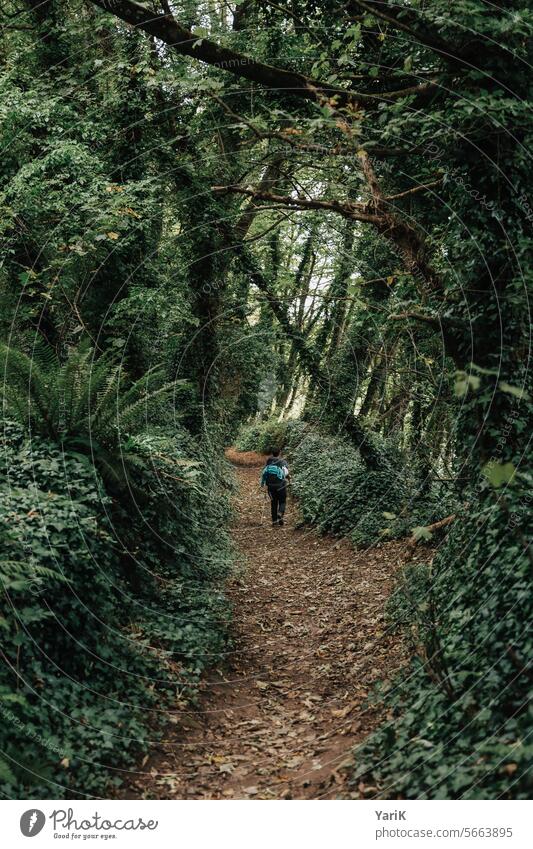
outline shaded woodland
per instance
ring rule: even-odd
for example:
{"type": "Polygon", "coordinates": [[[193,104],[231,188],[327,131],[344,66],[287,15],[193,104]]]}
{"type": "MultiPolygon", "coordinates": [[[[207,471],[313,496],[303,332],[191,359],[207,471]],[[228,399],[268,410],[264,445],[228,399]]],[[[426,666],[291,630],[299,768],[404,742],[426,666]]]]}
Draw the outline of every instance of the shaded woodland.
{"type": "Polygon", "coordinates": [[[413,2],[269,0],[136,2],[129,0],[2,0],[0,46],[0,332],[3,398],[0,477],[0,573],[2,584],[0,698],[0,778],[5,798],[100,796],[121,791],[121,770],[139,762],[163,728],[169,706],[194,704],[198,681],[232,650],[231,609],[223,589],[237,556],[228,536],[235,487],[224,447],[266,453],[276,446],[288,450],[302,522],[366,550],[408,537],[418,556],[401,570],[386,616],[407,642],[410,659],[391,693],[382,692],[384,720],[354,757],[353,787],[362,782],[389,798],[527,798],[531,792],[531,465],[530,298],[532,235],[528,38],[532,11],[524,0],[487,4],[481,0],[413,2]]]}

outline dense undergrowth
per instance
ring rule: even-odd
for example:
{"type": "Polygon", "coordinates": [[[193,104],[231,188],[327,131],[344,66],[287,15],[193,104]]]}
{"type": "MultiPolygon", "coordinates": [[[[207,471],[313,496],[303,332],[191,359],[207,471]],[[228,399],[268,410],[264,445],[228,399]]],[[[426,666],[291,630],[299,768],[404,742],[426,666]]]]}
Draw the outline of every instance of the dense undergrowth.
{"type": "Polygon", "coordinates": [[[406,568],[390,605],[391,624],[399,626],[408,635],[414,657],[406,672],[383,695],[394,716],[357,752],[354,782],[365,781],[370,793],[386,798],[530,798],[532,789],[533,742],[531,735],[533,684],[528,664],[533,650],[531,630],[523,625],[533,617],[530,587],[532,563],[526,552],[531,521],[525,480],[521,480],[501,498],[486,490],[478,507],[460,515],[431,563],[406,568]]]}
{"type": "Polygon", "coordinates": [[[266,454],[279,447],[287,444],[291,441],[290,438],[291,429],[299,423],[288,421],[266,420],[244,425],[237,434],[235,446],[239,451],[255,451],[266,454]]]}
{"type": "MultiPolygon", "coordinates": [[[[227,470],[209,442],[192,438],[178,423],[157,428],[140,427],[150,396],[115,384],[107,362],[107,379],[98,385],[98,367],[94,367],[93,393],[88,392],[87,352],[73,354],[56,383],[34,364],[32,422],[4,422],[0,463],[0,575],[4,590],[0,623],[4,648],[0,685],[2,787],[8,797],[28,797],[105,795],[123,783],[123,773],[158,735],[165,709],[194,698],[195,687],[203,670],[221,658],[227,646],[228,608],[221,587],[228,568],[230,549],[225,530],[227,470]],[[79,418],[63,439],[53,439],[53,397],[59,381],[63,392],[70,391],[68,410],[78,410],[79,418]],[[75,404],[76,386],[86,394],[75,404]],[[98,429],[98,416],[110,426],[98,429]],[[117,393],[127,403],[117,405],[117,393]]],[[[10,381],[11,413],[16,412],[17,377],[27,360],[19,352],[10,381]]],[[[155,391],[157,405],[169,404],[155,391]]]]}

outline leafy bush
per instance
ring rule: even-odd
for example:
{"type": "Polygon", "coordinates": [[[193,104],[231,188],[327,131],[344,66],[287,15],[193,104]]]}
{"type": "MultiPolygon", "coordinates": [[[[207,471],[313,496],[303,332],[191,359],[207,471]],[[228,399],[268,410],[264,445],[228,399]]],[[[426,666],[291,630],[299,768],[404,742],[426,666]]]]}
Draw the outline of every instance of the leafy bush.
{"type": "Polygon", "coordinates": [[[301,419],[290,419],[285,422],[286,427],[285,440],[285,446],[289,453],[292,453],[300,444],[306,436],[313,432],[313,426],[308,422],[301,419]]]}
{"type": "Polygon", "coordinates": [[[302,440],[292,455],[293,489],[299,500],[304,521],[316,525],[319,531],[342,535],[352,534],[361,543],[378,536],[383,524],[383,510],[398,510],[405,492],[390,470],[368,471],[362,461],[358,450],[348,443],[336,438],[312,434],[302,440]]]}
{"type": "Polygon", "coordinates": [[[372,438],[381,461],[377,470],[370,470],[363,461],[357,448],[344,438],[321,434],[304,420],[269,421],[257,422],[242,428],[236,446],[238,450],[268,453],[275,447],[285,447],[290,457],[294,494],[298,497],[304,522],[316,525],[320,532],[342,535],[350,535],[355,546],[364,546],[409,535],[415,527],[430,525],[456,509],[457,500],[453,493],[438,484],[427,486],[425,481],[420,479],[413,463],[407,465],[401,451],[394,442],[374,434],[372,438]]]}
{"type": "Polygon", "coordinates": [[[263,421],[258,421],[242,426],[238,434],[235,447],[240,451],[255,451],[261,453],[268,453],[277,448],[288,451],[296,448],[299,444],[313,429],[309,423],[299,419],[290,419],[279,421],[275,419],[263,421]]]}
{"type": "Polygon", "coordinates": [[[4,793],[15,798],[109,793],[108,782],[121,783],[110,771],[130,764],[146,748],[148,727],[155,734],[161,707],[167,700],[191,696],[202,669],[219,659],[227,644],[228,609],[219,586],[227,567],[228,544],[221,528],[224,508],[212,479],[221,473],[211,462],[201,462],[207,450],[182,433],[182,446],[177,437],[146,437],[153,452],[154,469],[143,466],[136,484],[148,486],[148,495],[136,520],[122,500],[108,496],[88,457],[67,452],[51,441],[36,437],[29,439],[21,425],[6,423],[1,444],[0,475],[0,577],[4,586],[0,622],[5,663],[0,670],[0,747],[4,753],[0,774],[4,793]],[[158,478],[155,446],[160,447],[173,445],[177,463],[187,451],[196,471],[194,478],[158,478]]]}
{"type": "Polygon", "coordinates": [[[280,450],[286,445],[288,425],[286,421],[269,420],[264,422],[258,422],[242,427],[239,433],[236,442],[236,448],[241,451],[254,451],[267,454],[278,448],[280,450]]]}
{"type": "MultiPolygon", "coordinates": [[[[58,783],[58,792],[81,779],[88,792],[96,785],[83,764],[103,758],[110,743],[108,731],[120,725],[126,728],[125,752],[141,734],[141,711],[128,711],[116,671],[121,668],[134,670],[139,664],[124,638],[111,637],[120,626],[120,596],[125,590],[111,532],[102,519],[110,500],[96,490],[90,468],[79,459],[63,455],[55,446],[37,438],[26,442],[22,429],[8,426],[2,445],[0,536],[2,540],[1,570],[4,593],[1,620],[8,664],[2,668],[3,748],[9,762],[8,788],[19,794],[43,795],[50,792],[46,782],[58,783]],[[100,692],[108,708],[97,705],[100,692]],[[90,676],[92,700],[85,685],[90,676]],[[34,745],[37,732],[43,745],[34,745]],[[68,761],[68,770],[60,764],[65,757],[68,761]],[[78,714],[79,695],[84,706],[78,714]]],[[[133,698],[139,698],[138,684],[132,683],[133,698]]]]}
{"type": "MultiPolygon", "coordinates": [[[[350,535],[356,546],[367,546],[386,539],[398,538],[410,533],[415,526],[432,523],[443,516],[443,495],[436,489],[421,496],[417,481],[410,475],[400,452],[394,443],[373,436],[381,463],[376,470],[368,469],[362,460],[358,449],[348,442],[337,437],[325,436],[311,432],[301,437],[301,428],[293,434],[298,441],[291,453],[294,493],[298,497],[304,521],[316,525],[319,531],[342,535],[350,535]]],[[[446,495],[445,503],[449,509],[456,501],[446,495]]]]}
{"type": "Polygon", "coordinates": [[[390,607],[392,621],[409,630],[414,653],[411,665],[386,695],[387,707],[394,712],[394,720],[381,727],[358,752],[354,782],[365,781],[379,788],[378,794],[384,797],[429,798],[530,798],[532,789],[533,744],[530,736],[533,684],[527,663],[533,651],[532,630],[524,630],[524,621],[532,620],[531,563],[525,548],[530,517],[527,497],[528,481],[517,479],[501,500],[485,490],[479,503],[455,522],[432,566],[420,566],[404,572],[398,597],[390,607]]]}
{"type": "Polygon", "coordinates": [[[247,425],[241,427],[237,436],[235,443],[235,447],[240,451],[259,451],[258,447],[261,436],[261,423],[255,423],[247,425]]]}
{"type": "Polygon", "coordinates": [[[128,381],[115,352],[105,353],[97,357],[92,347],[82,342],[78,348],[71,349],[65,361],[60,361],[53,349],[43,343],[38,336],[27,352],[2,344],[0,350],[4,379],[4,410],[7,415],[27,425],[30,430],[63,445],[65,450],[81,452],[90,456],[109,488],[127,495],[134,489],[136,472],[143,461],[144,452],[137,450],[135,441],[127,437],[146,431],[147,423],[157,413],[161,422],[170,420],[168,399],[175,388],[181,388],[183,381],[176,385],[163,383],[161,373],[157,368],[151,369],[136,381],[128,381]]]}

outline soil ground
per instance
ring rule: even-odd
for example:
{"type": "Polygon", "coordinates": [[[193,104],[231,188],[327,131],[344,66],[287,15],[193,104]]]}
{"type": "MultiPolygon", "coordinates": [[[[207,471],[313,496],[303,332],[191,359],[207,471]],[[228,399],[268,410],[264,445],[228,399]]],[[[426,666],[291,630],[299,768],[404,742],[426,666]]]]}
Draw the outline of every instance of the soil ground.
{"type": "Polygon", "coordinates": [[[151,753],[129,784],[128,798],[235,799],[318,799],[360,794],[346,785],[346,762],[354,757],[352,750],[386,717],[364,703],[377,681],[388,680],[405,661],[399,636],[388,633],[384,618],[384,606],[393,584],[394,573],[407,556],[407,543],[391,543],[364,551],[354,551],[348,542],[317,535],[314,530],[298,527],[297,507],[289,497],[285,526],[271,528],[268,502],[258,486],[263,457],[248,451],[245,456],[229,451],[239,481],[233,536],[243,561],[226,588],[233,605],[234,649],[224,670],[212,674],[202,685],[198,709],[170,719],[166,738],[151,753]]]}

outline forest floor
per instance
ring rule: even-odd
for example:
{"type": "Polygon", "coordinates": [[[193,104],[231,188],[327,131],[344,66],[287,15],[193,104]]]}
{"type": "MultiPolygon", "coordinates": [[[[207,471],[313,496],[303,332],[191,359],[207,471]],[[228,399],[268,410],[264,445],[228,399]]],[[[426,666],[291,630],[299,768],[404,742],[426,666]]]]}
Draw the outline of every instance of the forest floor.
{"type": "Polygon", "coordinates": [[[251,452],[240,455],[230,450],[239,485],[235,506],[234,541],[243,561],[226,588],[233,606],[234,649],[225,667],[205,679],[196,710],[171,718],[165,740],[154,749],[129,784],[127,798],[236,799],[312,799],[365,794],[365,788],[348,790],[345,767],[352,751],[378,724],[388,720],[382,709],[364,704],[376,682],[390,679],[406,659],[399,636],[388,632],[383,607],[392,588],[394,573],[408,557],[406,543],[393,542],[365,551],[354,551],[348,541],[319,536],[312,529],[297,528],[297,506],[289,496],[285,526],[272,528],[268,501],[257,485],[264,458],[251,452]]]}

